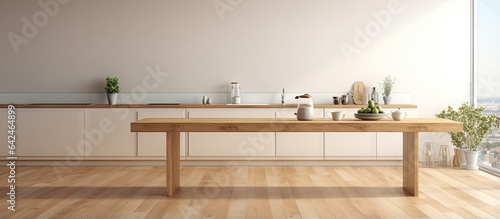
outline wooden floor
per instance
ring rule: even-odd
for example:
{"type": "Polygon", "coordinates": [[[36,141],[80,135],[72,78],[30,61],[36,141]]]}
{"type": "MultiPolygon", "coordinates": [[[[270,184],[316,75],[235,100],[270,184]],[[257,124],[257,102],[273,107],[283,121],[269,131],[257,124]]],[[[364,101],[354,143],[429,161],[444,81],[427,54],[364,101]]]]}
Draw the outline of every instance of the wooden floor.
{"type": "MultiPolygon", "coordinates": [[[[500,218],[500,178],[480,171],[470,171],[448,168],[420,168],[420,197],[407,197],[402,189],[402,167],[335,167],[313,166],[237,166],[193,167],[189,166],[181,168],[181,189],[170,198],[165,196],[165,167],[143,167],[103,166],[97,167],[17,167],[16,180],[17,193],[16,202],[16,212],[7,211],[7,204],[4,199],[0,213],[0,218],[203,218],[500,218]]],[[[1,177],[2,198],[7,199],[7,169],[2,166],[1,177]]]]}

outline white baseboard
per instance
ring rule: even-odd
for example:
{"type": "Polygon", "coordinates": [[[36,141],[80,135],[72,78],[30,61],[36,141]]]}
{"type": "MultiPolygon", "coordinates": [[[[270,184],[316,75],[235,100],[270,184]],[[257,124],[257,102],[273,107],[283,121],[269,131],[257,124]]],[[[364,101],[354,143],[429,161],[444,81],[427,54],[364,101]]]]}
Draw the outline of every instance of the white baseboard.
{"type": "MultiPolygon", "coordinates": [[[[309,161],[305,160],[296,161],[286,160],[274,160],[272,161],[256,160],[247,161],[239,160],[226,161],[216,160],[197,161],[193,160],[181,160],[181,166],[402,166],[402,161],[398,160],[367,160],[363,161],[357,160],[319,160],[315,161],[313,160],[309,161]]],[[[153,160],[155,161],[147,160],[83,160],[76,162],[55,161],[39,160],[16,160],[16,166],[165,166],[167,162],[160,160],[153,160]]],[[[0,165],[6,165],[8,161],[0,161],[0,165]]]]}

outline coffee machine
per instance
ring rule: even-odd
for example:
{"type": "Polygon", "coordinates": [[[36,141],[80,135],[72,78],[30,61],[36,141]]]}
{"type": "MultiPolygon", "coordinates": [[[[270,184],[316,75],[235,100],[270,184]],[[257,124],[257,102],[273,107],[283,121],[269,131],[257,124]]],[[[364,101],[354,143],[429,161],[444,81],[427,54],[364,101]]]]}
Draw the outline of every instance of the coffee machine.
{"type": "Polygon", "coordinates": [[[297,111],[295,114],[296,115],[298,120],[303,121],[310,121],[314,119],[314,108],[313,103],[312,96],[308,94],[302,94],[304,95],[297,96],[294,98],[299,100],[297,111]]]}

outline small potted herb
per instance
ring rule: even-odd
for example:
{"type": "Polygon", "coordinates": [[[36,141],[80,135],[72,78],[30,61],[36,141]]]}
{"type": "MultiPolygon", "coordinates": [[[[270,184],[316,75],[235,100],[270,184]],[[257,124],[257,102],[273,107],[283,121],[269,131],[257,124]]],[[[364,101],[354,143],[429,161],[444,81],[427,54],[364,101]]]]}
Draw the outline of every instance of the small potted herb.
{"type": "Polygon", "coordinates": [[[111,105],[115,105],[117,101],[117,95],[120,91],[121,89],[119,85],[119,79],[116,77],[109,77],[109,75],[106,79],[106,84],[104,88],[107,94],[108,102],[111,105]]]}
{"type": "Polygon", "coordinates": [[[389,105],[391,102],[392,97],[390,95],[392,91],[395,82],[395,78],[391,78],[390,74],[389,76],[388,74],[380,84],[381,88],[383,92],[383,96],[384,104],[389,105]]]}

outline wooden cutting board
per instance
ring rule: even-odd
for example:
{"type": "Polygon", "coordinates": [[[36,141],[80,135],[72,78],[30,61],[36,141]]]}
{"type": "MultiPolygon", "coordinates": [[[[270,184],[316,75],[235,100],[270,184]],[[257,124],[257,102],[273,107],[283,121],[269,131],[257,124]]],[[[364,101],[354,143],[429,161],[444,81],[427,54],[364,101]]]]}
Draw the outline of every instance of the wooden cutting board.
{"type": "Polygon", "coordinates": [[[356,104],[363,104],[363,99],[365,91],[365,87],[364,83],[360,81],[355,81],[353,85],[353,92],[352,90],[353,102],[356,104]]]}

